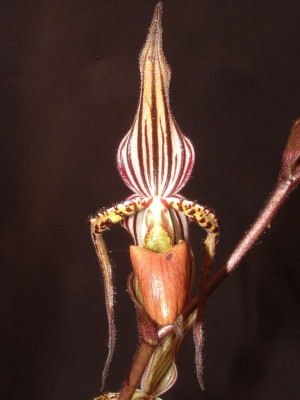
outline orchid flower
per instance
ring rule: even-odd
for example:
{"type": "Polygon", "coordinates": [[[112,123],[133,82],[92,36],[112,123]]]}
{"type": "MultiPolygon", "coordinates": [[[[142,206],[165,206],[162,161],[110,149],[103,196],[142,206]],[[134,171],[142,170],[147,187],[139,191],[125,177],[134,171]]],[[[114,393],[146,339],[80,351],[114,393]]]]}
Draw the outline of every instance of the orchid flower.
{"type": "Polygon", "coordinates": [[[158,3],[139,62],[141,77],[141,88],[138,109],[131,128],[120,144],[117,156],[118,168],[123,181],[134,192],[128,199],[98,213],[95,217],[90,219],[92,236],[104,278],[105,295],[109,329],[109,350],[102,376],[102,390],[104,386],[115,345],[114,294],[111,265],[103,238],[102,233],[119,222],[129,231],[135,243],[129,248],[133,271],[128,280],[129,292],[136,306],[141,343],[128,379],[120,393],[106,393],[94,400],[130,400],[145,399],[160,400],[158,396],[170,388],[176,380],[177,374],[175,363],[176,354],[186,333],[193,325],[196,348],[196,365],[198,380],[202,386],[202,367],[201,352],[203,344],[202,322],[206,298],[236,267],[270,222],[288,195],[300,183],[300,119],[295,122],[286,148],[283,155],[282,170],[276,187],[269,200],[251,228],[244,236],[220,270],[208,281],[208,276],[218,238],[218,222],[214,213],[208,208],[186,199],[179,193],[190,177],[194,162],[194,149],[189,139],[182,134],[172,114],[169,102],[170,69],[163,54],[161,20],[162,4],[158,3]],[[206,230],[207,234],[204,244],[205,256],[201,271],[199,290],[197,295],[189,299],[193,276],[194,262],[188,239],[188,228],[191,221],[196,223],[206,230]],[[140,382],[140,389],[135,389],[140,382]]]}
{"type": "Polygon", "coordinates": [[[207,256],[212,259],[218,236],[218,224],[216,216],[210,209],[182,197],[179,193],[190,177],[194,162],[194,148],[189,139],[183,135],[172,114],[169,101],[170,68],[165,59],[162,48],[162,30],[161,25],[162,3],[157,4],[146,42],[140,56],[139,62],[141,78],[141,88],[138,109],[132,127],[120,143],[117,156],[118,169],[124,182],[134,193],[128,199],[100,212],[90,220],[92,236],[100,263],[104,278],[106,303],[109,325],[109,352],[102,378],[104,384],[115,345],[114,305],[114,293],[111,266],[102,236],[103,232],[119,221],[132,234],[135,245],[130,247],[130,254],[135,276],[135,292],[138,300],[151,319],[160,327],[175,325],[186,303],[191,286],[193,273],[193,259],[188,240],[188,225],[191,220],[206,229],[207,237],[204,243],[207,256]]]}

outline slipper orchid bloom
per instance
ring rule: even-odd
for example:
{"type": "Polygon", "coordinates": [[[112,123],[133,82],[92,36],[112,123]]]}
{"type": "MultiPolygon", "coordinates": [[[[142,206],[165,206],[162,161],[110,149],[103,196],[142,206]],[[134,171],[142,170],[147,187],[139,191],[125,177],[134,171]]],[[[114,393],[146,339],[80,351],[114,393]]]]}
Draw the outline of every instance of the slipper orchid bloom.
{"type": "Polygon", "coordinates": [[[174,324],[184,308],[190,291],[193,261],[188,241],[188,225],[190,221],[196,222],[207,231],[207,237],[204,243],[207,254],[213,257],[214,249],[218,236],[218,223],[215,215],[210,209],[182,197],[179,193],[190,177],[194,162],[194,149],[190,140],[182,134],[171,112],[169,98],[170,69],[165,59],[162,48],[162,39],[161,16],[162,6],[160,2],[156,8],[145,45],[140,55],[139,63],[141,76],[141,89],[138,109],[132,127],[120,143],[117,156],[118,169],[124,182],[135,193],[126,200],[100,212],[90,220],[92,236],[104,277],[107,313],[109,322],[109,354],[103,374],[103,382],[105,379],[115,343],[114,313],[113,309],[114,295],[111,266],[102,236],[103,232],[119,222],[131,233],[135,244],[130,247],[130,255],[135,275],[137,297],[146,312],[155,323],[162,327],[174,324]]]}

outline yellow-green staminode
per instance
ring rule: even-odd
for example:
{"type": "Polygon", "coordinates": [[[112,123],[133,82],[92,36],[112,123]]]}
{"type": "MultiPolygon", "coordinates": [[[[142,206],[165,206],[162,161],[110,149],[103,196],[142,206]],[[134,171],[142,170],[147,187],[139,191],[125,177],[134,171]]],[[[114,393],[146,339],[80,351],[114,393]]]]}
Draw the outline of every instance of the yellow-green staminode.
{"type": "Polygon", "coordinates": [[[167,231],[161,225],[157,224],[155,224],[149,231],[145,240],[144,247],[149,250],[154,252],[161,253],[168,252],[166,251],[170,250],[173,245],[172,240],[167,231]]]}

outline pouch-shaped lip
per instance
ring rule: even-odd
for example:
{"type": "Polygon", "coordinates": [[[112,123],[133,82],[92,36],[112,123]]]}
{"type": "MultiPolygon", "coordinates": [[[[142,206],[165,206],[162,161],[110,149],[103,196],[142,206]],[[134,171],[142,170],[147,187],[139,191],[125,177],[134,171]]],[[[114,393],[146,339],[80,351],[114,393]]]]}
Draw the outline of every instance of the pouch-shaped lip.
{"type": "Polygon", "coordinates": [[[168,251],[164,253],[158,253],[151,251],[139,246],[130,246],[130,254],[132,265],[138,281],[140,290],[146,310],[150,317],[160,325],[169,325],[174,323],[184,307],[189,290],[190,250],[187,241],[184,241],[174,246],[168,251]]]}

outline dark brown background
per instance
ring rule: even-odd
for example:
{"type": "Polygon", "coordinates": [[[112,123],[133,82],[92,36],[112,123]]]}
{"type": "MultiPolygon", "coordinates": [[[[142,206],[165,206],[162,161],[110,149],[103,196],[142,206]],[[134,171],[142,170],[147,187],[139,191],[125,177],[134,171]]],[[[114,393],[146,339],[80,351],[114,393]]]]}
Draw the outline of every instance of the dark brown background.
{"type": "MultiPolygon", "coordinates": [[[[101,207],[126,198],[131,193],[121,181],[116,168],[115,155],[119,142],[131,125],[137,106],[139,90],[138,54],[143,46],[156,2],[151,0],[105,1],[3,1],[1,5],[1,249],[1,365],[0,370],[1,398],[35,400],[88,400],[99,394],[100,374],[106,356],[107,328],[102,283],[94,250],[90,239],[87,218],[101,207]]],[[[300,115],[299,88],[299,1],[178,1],[164,1],[164,51],[172,69],[171,94],[172,109],[181,128],[194,143],[197,156],[192,178],[182,193],[214,208],[220,220],[221,236],[216,265],[220,265],[262,207],[277,178],[281,154],[293,120],[300,115]]],[[[299,292],[299,191],[294,192],[263,238],[262,243],[254,248],[236,273],[222,285],[209,301],[206,317],[205,372],[206,391],[201,394],[194,373],[193,346],[190,336],[178,357],[179,377],[176,385],[163,399],[217,400],[250,399],[298,399],[300,395],[299,292]]],[[[115,227],[105,235],[114,261],[117,290],[117,312],[118,344],[108,381],[109,390],[117,390],[125,376],[135,349],[136,335],[134,310],[126,291],[126,278],[130,271],[128,252],[130,238],[125,230],[115,227]]],[[[192,228],[194,249],[203,237],[201,230],[192,228]]]]}

